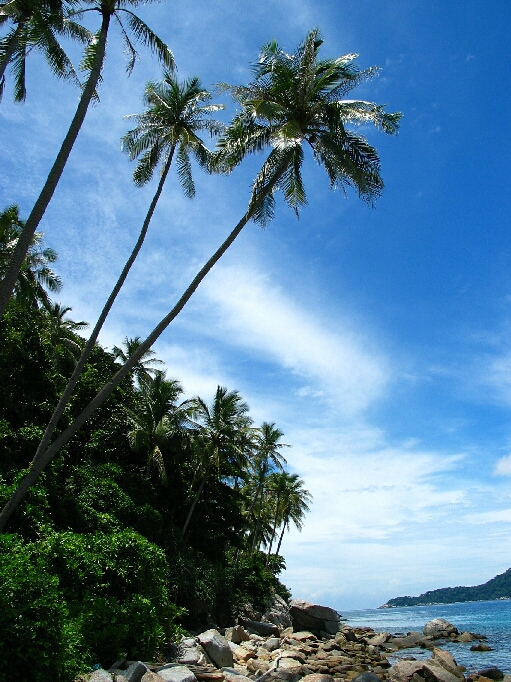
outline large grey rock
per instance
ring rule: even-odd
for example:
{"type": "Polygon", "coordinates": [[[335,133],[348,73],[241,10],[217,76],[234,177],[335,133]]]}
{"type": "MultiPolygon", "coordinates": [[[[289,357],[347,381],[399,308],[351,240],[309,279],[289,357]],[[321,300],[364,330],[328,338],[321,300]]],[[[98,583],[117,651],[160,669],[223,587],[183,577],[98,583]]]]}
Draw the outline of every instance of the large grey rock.
{"type": "Polygon", "coordinates": [[[439,618],[429,621],[424,627],[424,635],[429,637],[436,638],[448,637],[452,634],[457,636],[459,633],[456,627],[443,618],[439,618]]]}
{"type": "Polygon", "coordinates": [[[123,676],[126,680],[126,682],[139,682],[144,674],[148,671],[148,667],[144,663],[140,661],[136,661],[131,664],[123,674],[123,676]]]}
{"type": "Polygon", "coordinates": [[[336,634],[340,628],[340,615],[332,608],[315,604],[299,599],[292,599],[289,605],[290,616],[293,622],[293,628],[298,630],[309,630],[317,632],[323,631],[329,634],[336,634]]]}
{"type": "Polygon", "coordinates": [[[280,639],[276,637],[270,637],[269,639],[265,641],[262,645],[264,648],[270,652],[274,651],[280,647],[280,639]]]}
{"type": "Polygon", "coordinates": [[[226,639],[216,630],[212,629],[200,634],[198,638],[201,645],[209,657],[217,667],[232,667],[234,663],[233,658],[233,654],[226,639]]]}
{"type": "Polygon", "coordinates": [[[156,671],[159,676],[166,682],[197,682],[195,675],[187,667],[173,664],[168,664],[163,666],[156,671]]]}

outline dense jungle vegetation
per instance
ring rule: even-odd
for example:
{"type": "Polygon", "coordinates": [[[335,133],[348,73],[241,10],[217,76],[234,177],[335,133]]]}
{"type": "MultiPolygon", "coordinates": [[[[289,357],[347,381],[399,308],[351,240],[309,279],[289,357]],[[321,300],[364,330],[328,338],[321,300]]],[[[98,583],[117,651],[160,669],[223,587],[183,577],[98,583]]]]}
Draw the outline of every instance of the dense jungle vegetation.
{"type": "MultiPolygon", "coordinates": [[[[239,393],[219,386],[211,405],[199,398],[181,401],[182,388],[177,380],[168,378],[158,360],[149,353],[40,477],[9,521],[8,532],[0,536],[0,650],[22,674],[38,664],[41,676],[52,673],[52,679],[64,679],[98,660],[108,666],[122,653],[134,658],[152,658],[180,633],[180,628],[232,623],[239,609],[250,603],[256,612],[264,612],[274,590],[286,598],[290,594],[277,578],[285,563],[278,553],[282,533],[292,522],[300,525],[310,497],[296,474],[286,472],[281,431],[272,423],[256,428],[239,393]]],[[[30,252],[37,265],[24,267],[25,287],[18,288],[0,325],[0,496],[5,501],[28,466],[51,413],[85,340],[75,332],[85,325],[69,319],[70,310],[48,300],[40,279],[56,280],[47,262],[48,251],[39,245],[30,252]]],[[[115,370],[117,363],[139,343],[128,339],[111,353],[96,345],[62,421],[64,427],[115,370]]]]}

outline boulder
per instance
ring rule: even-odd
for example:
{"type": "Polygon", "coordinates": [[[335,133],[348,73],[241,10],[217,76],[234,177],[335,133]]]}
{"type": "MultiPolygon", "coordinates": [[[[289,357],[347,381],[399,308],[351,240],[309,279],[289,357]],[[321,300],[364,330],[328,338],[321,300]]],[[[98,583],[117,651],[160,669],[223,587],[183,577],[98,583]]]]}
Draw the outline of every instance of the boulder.
{"type": "Polygon", "coordinates": [[[442,666],[443,668],[456,677],[462,680],[464,679],[464,675],[461,669],[457,665],[456,661],[451,654],[437,647],[433,648],[433,658],[432,662],[435,662],[442,666]]]}
{"type": "Polygon", "coordinates": [[[233,659],[233,654],[226,639],[215,629],[211,629],[198,635],[199,642],[211,660],[218,668],[227,667],[232,667],[234,662],[233,659]]]}
{"type": "Polygon", "coordinates": [[[329,634],[336,634],[340,628],[340,614],[332,608],[315,604],[299,599],[292,599],[289,605],[289,609],[294,629],[299,630],[303,629],[317,632],[323,631],[329,634]]]}
{"type": "Polygon", "coordinates": [[[141,682],[161,682],[162,678],[156,673],[149,670],[141,677],[141,682]]]}
{"type": "Polygon", "coordinates": [[[427,660],[424,666],[422,674],[426,682],[459,682],[460,678],[447,670],[435,660],[427,660]]]}
{"type": "Polygon", "coordinates": [[[366,638],[367,643],[374,646],[383,646],[391,637],[390,633],[386,632],[383,632],[370,637],[366,638]]]}
{"type": "MultiPolygon", "coordinates": [[[[239,644],[250,639],[249,635],[244,628],[240,625],[235,625],[230,631],[230,635],[228,639],[237,644],[239,644]]],[[[227,637],[227,632],[226,635],[227,637]]]]}
{"type": "Polygon", "coordinates": [[[414,675],[424,669],[425,662],[423,661],[402,660],[397,662],[389,671],[389,679],[393,682],[409,682],[414,675]]]}
{"type": "Polygon", "coordinates": [[[177,657],[177,662],[183,665],[204,665],[206,661],[202,647],[195,646],[193,647],[185,647],[182,651],[177,657]]]}
{"type": "Polygon", "coordinates": [[[446,620],[442,618],[438,618],[430,621],[424,626],[424,635],[434,638],[441,638],[448,637],[452,635],[458,635],[459,633],[457,629],[450,623],[446,620]]]}
{"type": "Polygon", "coordinates": [[[280,647],[280,639],[275,637],[270,637],[269,639],[264,642],[262,646],[268,651],[270,652],[274,651],[280,647]]]}
{"type": "Polygon", "coordinates": [[[458,642],[470,642],[475,640],[476,639],[472,633],[465,631],[460,634],[457,639],[458,642]]]}
{"type": "Polygon", "coordinates": [[[470,650],[473,651],[485,652],[494,650],[492,648],[485,644],[478,644],[470,647],[470,650]]]}
{"type": "Polygon", "coordinates": [[[88,678],[88,682],[112,682],[113,678],[112,674],[103,669],[98,669],[93,672],[90,678],[88,678]]]}
{"type": "Polygon", "coordinates": [[[173,664],[167,664],[156,671],[159,676],[166,682],[197,682],[195,675],[187,667],[173,664]]]}
{"type": "Polygon", "coordinates": [[[259,635],[263,637],[274,636],[280,636],[280,631],[278,627],[272,623],[256,621],[239,618],[239,624],[253,631],[259,635]]]}
{"type": "Polygon", "coordinates": [[[418,647],[426,648],[433,647],[432,642],[427,639],[422,633],[418,632],[409,632],[406,636],[402,637],[396,637],[389,640],[389,643],[398,649],[418,647]]]}
{"type": "Polygon", "coordinates": [[[139,682],[144,674],[148,671],[148,667],[144,663],[140,661],[136,661],[131,663],[127,669],[122,674],[126,681],[127,682],[139,682]]]}

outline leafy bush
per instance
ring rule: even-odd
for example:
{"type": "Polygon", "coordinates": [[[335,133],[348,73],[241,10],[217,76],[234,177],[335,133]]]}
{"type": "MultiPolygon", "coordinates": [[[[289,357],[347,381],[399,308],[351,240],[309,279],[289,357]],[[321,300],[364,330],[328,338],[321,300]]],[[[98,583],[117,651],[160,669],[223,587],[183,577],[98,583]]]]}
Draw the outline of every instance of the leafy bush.
{"type": "Polygon", "coordinates": [[[9,663],[8,670],[0,670],[0,681],[11,680],[14,673],[17,680],[31,682],[45,682],[50,679],[57,682],[70,680],[83,669],[84,664],[90,661],[76,622],[71,619],[57,576],[51,573],[47,555],[40,552],[34,543],[25,544],[18,536],[0,534],[0,634],[0,657],[9,663]]]}

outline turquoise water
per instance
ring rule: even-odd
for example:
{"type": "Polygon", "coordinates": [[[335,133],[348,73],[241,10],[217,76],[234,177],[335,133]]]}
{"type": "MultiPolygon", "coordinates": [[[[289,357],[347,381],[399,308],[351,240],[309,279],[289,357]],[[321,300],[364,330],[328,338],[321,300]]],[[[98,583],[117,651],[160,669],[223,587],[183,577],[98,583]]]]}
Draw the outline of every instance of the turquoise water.
{"type": "MultiPolygon", "coordinates": [[[[429,606],[405,607],[389,609],[372,609],[342,612],[343,619],[352,627],[369,626],[378,632],[405,633],[412,631],[422,631],[426,622],[435,618],[445,618],[461,631],[468,631],[486,635],[488,639],[486,643],[495,650],[488,652],[470,652],[471,643],[459,643],[439,644],[453,655],[459,665],[463,665],[470,671],[480,670],[494,664],[506,673],[511,673],[511,600],[505,601],[470,602],[429,606]]],[[[411,649],[398,652],[398,656],[412,655],[418,658],[429,658],[431,654],[427,650],[411,649]]],[[[391,662],[395,660],[388,657],[391,662]]]]}

